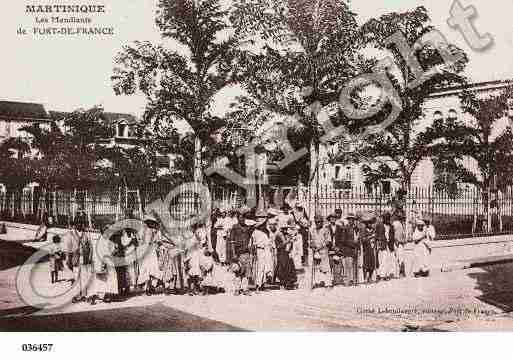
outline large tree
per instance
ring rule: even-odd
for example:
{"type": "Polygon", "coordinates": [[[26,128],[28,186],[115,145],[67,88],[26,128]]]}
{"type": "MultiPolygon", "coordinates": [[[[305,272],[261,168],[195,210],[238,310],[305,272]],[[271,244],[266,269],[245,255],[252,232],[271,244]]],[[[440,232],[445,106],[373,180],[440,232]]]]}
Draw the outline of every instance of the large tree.
{"type": "Polygon", "coordinates": [[[340,90],[346,81],[370,69],[374,61],[367,61],[358,52],[364,45],[359,33],[355,16],[345,2],[334,0],[305,1],[299,0],[280,1],[276,0],[235,0],[234,4],[235,10],[231,19],[237,31],[264,41],[265,45],[258,49],[252,49],[243,55],[241,62],[245,70],[242,79],[242,85],[247,94],[239,97],[230,118],[243,119],[255,130],[267,121],[275,119],[294,119],[293,123],[289,123],[291,143],[295,148],[306,147],[310,155],[308,183],[318,177],[318,156],[321,137],[325,134],[321,123],[324,119],[319,116],[320,109],[337,102],[340,90]]]}
{"type": "Polygon", "coordinates": [[[156,21],[163,39],[169,41],[171,48],[146,42],[136,42],[132,45],[126,45],[116,58],[116,66],[113,77],[115,91],[119,94],[133,94],[139,91],[148,99],[144,118],[158,130],[162,128],[176,128],[179,122],[186,122],[195,133],[194,154],[194,177],[196,181],[202,182],[202,151],[211,133],[222,125],[210,112],[216,94],[235,80],[234,69],[235,54],[241,38],[231,31],[228,19],[229,12],[224,9],[220,0],[158,0],[156,21]]]}
{"type": "Polygon", "coordinates": [[[22,191],[25,186],[31,182],[31,170],[30,147],[27,142],[20,138],[9,138],[0,144],[0,182],[6,187],[6,196],[4,204],[6,212],[2,215],[13,216],[17,216],[21,211],[22,195],[22,191]]]}
{"type": "Polygon", "coordinates": [[[484,204],[487,230],[491,232],[491,208],[493,195],[513,184],[513,133],[510,125],[505,122],[508,109],[508,100],[513,94],[512,88],[508,88],[502,93],[490,95],[486,97],[478,97],[474,92],[464,91],[460,96],[463,111],[471,116],[472,120],[454,119],[439,120],[435,125],[436,129],[445,134],[443,141],[437,144],[435,153],[438,161],[438,170],[444,172],[458,182],[472,184],[479,188],[484,204]],[[452,155],[450,159],[446,157],[447,152],[452,155]]]}
{"type": "Polygon", "coordinates": [[[468,61],[465,52],[451,44],[444,44],[443,38],[434,36],[438,33],[430,23],[429,15],[424,7],[418,7],[413,10],[401,13],[390,13],[371,20],[362,27],[362,34],[374,47],[393,59],[394,66],[388,70],[388,74],[402,103],[402,110],[394,122],[383,131],[372,135],[355,147],[356,154],[367,164],[364,169],[369,180],[374,181],[385,179],[392,179],[398,181],[403,189],[408,190],[411,185],[412,175],[422,160],[430,156],[437,139],[444,136],[443,132],[434,130],[431,126],[419,133],[418,128],[419,122],[423,120],[423,105],[427,97],[434,91],[445,86],[465,83],[465,79],[461,74],[468,61]],[[407,46],[414,50],[409,56],[416,59],[422,70],[430,75],[420,77],[412,70],[410,59],[403,54],[398,43],[389,41],[394,34],[401,34],[407,46]],[[453,62],[445,62],[448,53],[458,60],[453,62]],[[376,158],[382,161],[376,162],[376,158]]]}

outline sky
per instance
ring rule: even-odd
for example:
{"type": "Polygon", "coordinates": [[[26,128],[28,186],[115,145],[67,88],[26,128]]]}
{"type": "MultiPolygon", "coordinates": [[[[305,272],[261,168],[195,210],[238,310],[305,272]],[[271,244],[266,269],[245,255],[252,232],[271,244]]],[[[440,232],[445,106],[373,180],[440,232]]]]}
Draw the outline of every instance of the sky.
{"type": "MultiPolygon", "coordinates": [[[[35,16],[25,14],[25,5],[48,4],[21,0],[4,0],[0,6],[0,30],[2,42],[0,57],[0,99],[44,103],[49,110],[72,111],[76,109],[102,105],[106,111],[129,113],[140,115],[144,109],[145,102],[143,96],[116,96],[112,90],[110,78],[114,64],[113,57],[123,46],[137,40],[157,43],[161,42],[155,23],[155,0],[83,0],[79,2],[72,0],[60,0],[51,4],[106,4],[106,14],[92,16],[94,25],[114,27],[115,36],[101,38],[46,36],[20,35],[16,33],[19,26],[30,30],[35,24],[35,16]]],[[[494,39],[494,45],[482,52],[475,52],[466,44],[461,34],[447,25],[452,1],[428,0],[383,0],[379,1],[351,0],[350,8],[358,14],[358,19],[361,23],[372,17],[394,11],[404,11],[423,4],[428,10],[433,22],[449,41],[463,48],[471,58],[466,74],[474,81],[484,81],[513,78],[513,26],[509,18],[513,10],[513,0],[461,0],[463,6],[475,5],[478,15],[473,21],[480,34],[489,33],[494,39]]],[[[234,87],[222,91],[217,95],[213,108],[214,114],[222,115],[236,95],[240,94],[240,88],[234,87]]]]}

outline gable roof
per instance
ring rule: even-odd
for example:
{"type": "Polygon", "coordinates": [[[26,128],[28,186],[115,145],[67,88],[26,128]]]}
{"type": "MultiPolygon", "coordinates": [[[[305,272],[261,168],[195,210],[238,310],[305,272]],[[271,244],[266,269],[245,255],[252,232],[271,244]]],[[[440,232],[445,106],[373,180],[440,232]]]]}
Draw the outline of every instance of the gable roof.
{"type": "Polygon", "coordinates": [[[137,124],[137,119],[134,115],[128,114],[118,113],[104,112],[103,115],[105,120],[110,124],[116,124],[124,121],[125,122],[129,125],[137,124]]]}
{"type": "Polygon", "coordinates": [[[22,102],[10,101],[0,101],[0,117],[3,117],[13,119],[13,120],[18,119],[46,120],[51,119],[45,108],[44,105],[37,103],[22,102]]]}
{"type": "MultiPolygon", "coordinates": [[[[123,121],[130,125],[133,124],[137,124],[138,120],[134,115],[128,114],[118,113],[106,112],[102,113],[103,118],[109,125],[113,125],[119,123],[123,121]]],[[[50,116],[52,120],[57,121],[64,120],[73,113],[71,112],[50,111],[50,116]]]]}

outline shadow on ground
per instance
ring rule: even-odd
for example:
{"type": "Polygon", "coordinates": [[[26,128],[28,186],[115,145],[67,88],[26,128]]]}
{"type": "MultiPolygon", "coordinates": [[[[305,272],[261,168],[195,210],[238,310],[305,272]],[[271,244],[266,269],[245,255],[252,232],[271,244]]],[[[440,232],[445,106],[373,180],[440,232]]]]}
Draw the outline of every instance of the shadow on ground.
{"type": "MultiPolygon", "coordinates": [[[[25,263],[33,254],[37,252],[37,249],[18,243],[9,241],[0,240],[0,270],[5,270],[13,268],[21,265],[25,263]]],[[[42,261],[47,260],[47,258],[43,258],[42,261]]]]}
{"type": "Polygon", "coordinates": [[[470,273],[469,276],[477,281],[476,289],[481,291],[482,295],[477,297],[477,299],[494,306],[506,312],[513,312],[513,264],[499,264],[497,265],[493,265],[481,267],[482,272],[476,273],[470,273]]]}
{"type": "MultiPolygon", "coordinates": [[[[190,331],[194,332],[201,331],[215,332],[220,331],[244,331],[244,330],[221,322],[208,319],[170,308],[159,303],[154,305],[83,312],[48,315],[4,318],[0,319],[0,331],[37,332],[69,332],[104,331],[108,332],[115,331],[127,332],[140,331],[162,331],[177,332],[190,331]]],[[[30,313],[30,308],[26,308],[30,313]]]]}

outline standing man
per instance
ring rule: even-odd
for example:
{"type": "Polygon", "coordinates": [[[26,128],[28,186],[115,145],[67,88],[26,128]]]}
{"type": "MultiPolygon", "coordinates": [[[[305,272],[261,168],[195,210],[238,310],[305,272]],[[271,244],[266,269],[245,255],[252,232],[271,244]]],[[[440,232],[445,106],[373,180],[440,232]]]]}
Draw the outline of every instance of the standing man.
{"type": "Polygon", "coordinates": [[[331,287],[333,282],[329,259],[329,248],[331,240],[328,230],[324,226],[324,218],[318,214],[314,218],[314,225],[310,231],[310,246],[312,254],[312,273],[313,277],[312,282],[313,289],[318,286],[324,286],[331,287]]]}
{"type": "Polygon", "coordinates": [[[343,279],[344,285],[354,285],[358,280],[357,265],[358,251],[359,253],[358,230],[356,224],[357,217],[351,213],[347,215],[346,219],[348,223],[346,226],[339,226],[335,239],[335,245],[342,258],[344,278],[343,279]]]}
{"type": "Polygon", "coordinates": [[[334,213],[335,215],[336,220],[336,224],[340,226],[344,226],[347,224],[344,220],[343,216],[343,212],[340,208],[336,208],[334,213]]]}
{"type": "Polygon", "coordinates": [[[214,226],[216,230],[216,251],[219,261],[222,265],[226,265],[227,261],[227,238],[229,231],[229,220],[227,220],[225,211],[220,211],[219,216],[216,221],[214,226]]]}
{"type": "Polygon", "coordinates": [[[395,253],[396,269],[396,277],[406,276],[405,265],[405,248],[407,241],[405,226],[405,216],[403,211],[396,211],[393,216],[392,227],[393,225],[395,244],[395,248],[394,255],[395,253]]]}
{"type": "Polygon", "coordinates": [[[341,229],[342,228],[337,222],[337,214],[334,213],[328,216],[328,223],[326,227],[328,232],[330,241],[328,245],[329,252],[330,266],[332,272],[333,278],[333,285],[344,284],[344,269],[341,256],[336,250],[335,245],[337,235],[340,235],[341,229]]]}
{"type": "Polygon", "coordinates": [[[424,276],[426,277],[429,276],[429,266],[428,259],[431,249],[429,246],[429,240],[430,236],[427,231],[425,227],[425,222],[422,220],[417,220],[416,227],[412,238],[415,246],[413,252],[413,272],[415,277],[424,276]]]}
{"type": "Polygon", "coordinates": [[[377,274],[378,280],[381,279],[388,280],[392,278],[395,272],[395,262],[393,259],[395,247],[395,240],[393,227],[391,223],[391,216],[389,212],[385,212],[382,217],[382,221],[376,225],[376,238],[378,254],[378,269],[377,274]]]}
{"type": "Polygon", "coordinates": [[[240,288],[235,290],[248,296],[249,292],[249,279],[251,276],[251,263],[250,246],[251,232],[250,227],[246,225],[247,213],[239,213],[238,223],[233,226],[230,235],[230,240],[233,245],[232,248],[232,263],[238,263],[239,267],[238,276],[240,279],[240,288]]]}
{"type": "Polygon", "coordinates": [[[367,283],[371,283],[373,281],[376,269],[377,262],[376,259],[376,247],[375,216],[369,213],[362,214],[361,220],[364,226],[360,232],[360,237],[362,245],[363,253],[363,265],[364,279],[367,283]]]}
{"type": "Polygon", "coordinates": [[[303,241],[303,257],[302,259],[304,264],[307,264],[308,260],[308,251],[309,245],[308,241],[309,225],[309,220],[306,213],[305,209],[298,203],[297,203],[292,213],[294,219],[296,223],[300,226],[299,233],[301,234],[303,241]]]}
{"type": "Polygon", "coordinates": [[[270,237],[270,231],[267,219],[267,213],[264,211],[258,211],[256,214],[258,225],[251,237],[251,247],[253,248],[253,252],[255,256],[253,270],[255,284],[257,292],[263,291],[268,280],[272,279],[274,268],[274,262],[273,255],[275,246],[274,242],[270,237]]]}

